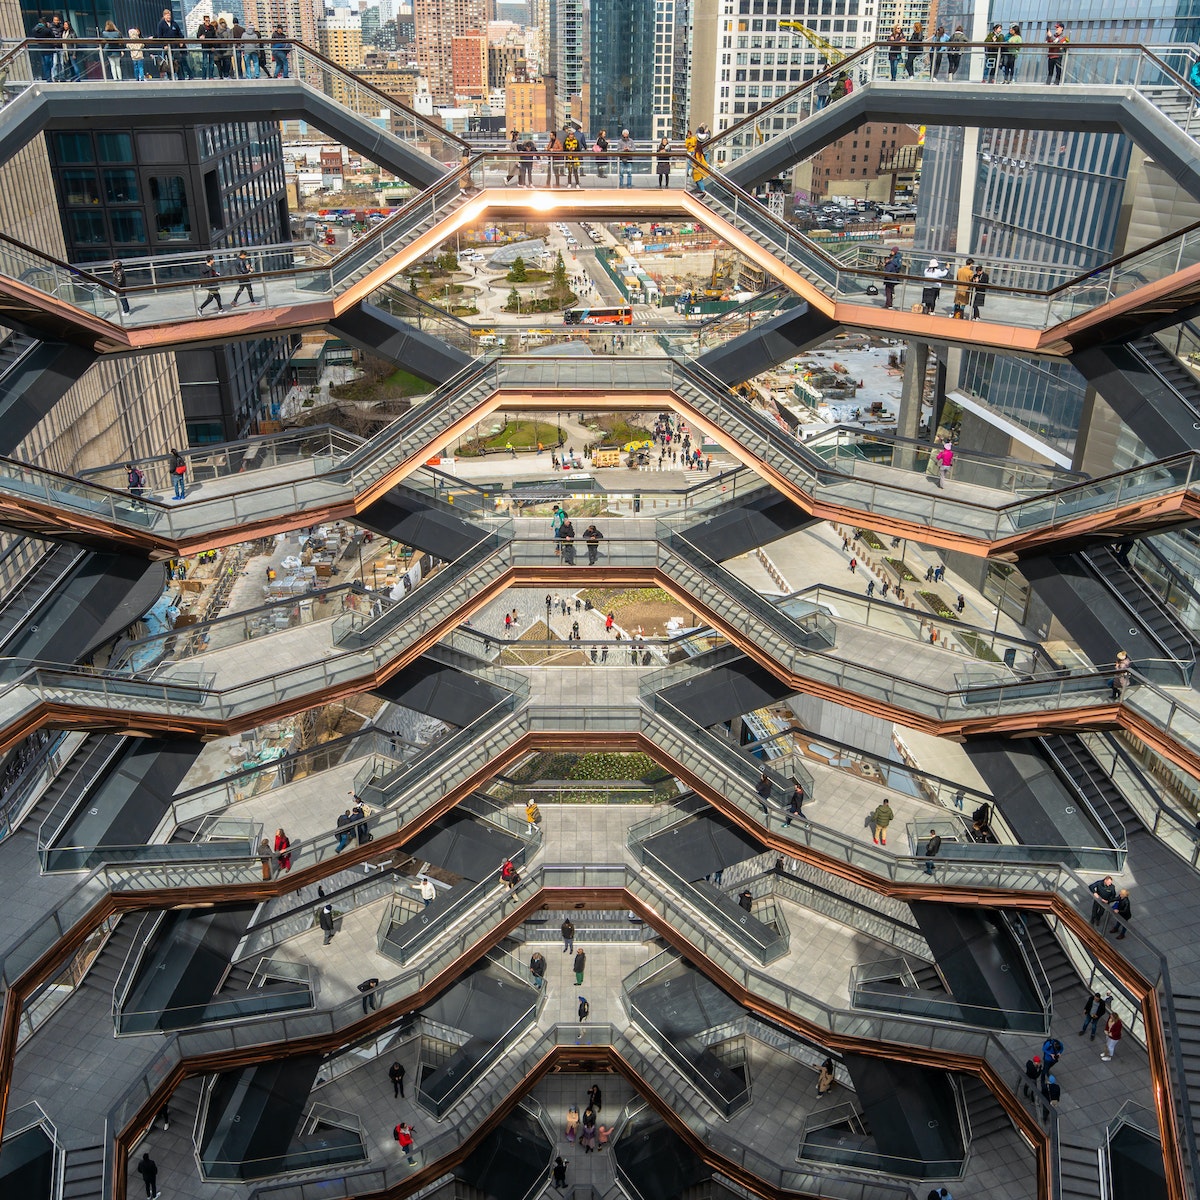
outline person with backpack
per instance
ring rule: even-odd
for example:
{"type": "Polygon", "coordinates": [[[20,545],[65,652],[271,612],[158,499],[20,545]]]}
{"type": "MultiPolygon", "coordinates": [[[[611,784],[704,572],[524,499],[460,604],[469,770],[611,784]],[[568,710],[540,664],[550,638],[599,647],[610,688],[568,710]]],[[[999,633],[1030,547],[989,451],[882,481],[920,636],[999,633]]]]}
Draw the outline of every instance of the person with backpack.
{"type": "Polygon", "coordinates": [[[122,261],[116,259],[112,265],[111,272],[114,284],[119,290],[118,298],[123,313],[127,315],[131,314],[131,308],[128,300],[123,291],[127,286],[127,276],[122,261]]]}
{"type": "Polygon", "coordinates": [[[53,82],[55,78],[57,47],[51,44],[57,40],[58,35],[54,28],[42,17],[36,22],[31,31],[30,36],[31,40],[43,43],[38,49],[41,61],[42,77],[45,82],[53,82]]]}
{"type": "Polygon", "coordinates": [[[254,272],[246,250],[241,250],[235,263],[235,272],[239,275],[241,280],[231,303],[231,308],[237,305],[244,290],[248,295],[250,304],[256,303],[251,282],[254,272]]]}
{"type": "Polygon", "coordinates": [[[884,277],[884,307],[890,309],[894,307],[894,295],[897,284],[901,282],[904,264],[903,257],[898,247],[892,246],[889,256],[883,265],[884,277]]]}
{"type": "Polygon", "coordinates": [[[394,1137],[405,1156],[409,1165],[415,1165],[416,1161],[415,1154],[415,1127],[410,1124],[402,1122],[394,1128],[394,1137]]]}
{"type": "Polygon", "coordinates": [[[220,276],[219,272],[215,265],[214,255],[206,256],[205,264],[201,271],[201,278],[209,280],[207,284],[202,285],[207,296],[199,306],[198,312],[203,313],[210,303],[216,303],[218,313],[224,311],[218,283],[220,276]]]}
{"type": "Polygon", "coordinates": [[[126,465],[128,491],[135,501],[140,503],[144,494],[146,482],[144,472],[132,463],[126,465]]]}
{"type": "Polygon", "coordinates": [[[963,56],[962,46],[969,42],[962,25],[958,25],[948,39],[947,50],[947,65],[948,81],[955,82],[956,74],[960,68],[963,56]]]}
{"type": "Polygon", "coordinates": [[[181,500],[186,497],[186,487],[187,465],[186,460],[177,449],[171,448],[170,453],[170,467],[174,489],[174,499],[181,500]]]}

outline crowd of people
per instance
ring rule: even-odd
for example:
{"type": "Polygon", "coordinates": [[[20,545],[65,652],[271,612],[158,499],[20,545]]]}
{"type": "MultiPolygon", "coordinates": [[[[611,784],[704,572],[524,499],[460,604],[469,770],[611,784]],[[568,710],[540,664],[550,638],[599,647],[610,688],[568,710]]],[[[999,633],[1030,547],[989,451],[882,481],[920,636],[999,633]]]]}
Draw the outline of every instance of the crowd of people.
{"type": "Polygon", "coordinates": [[[202,16],[196,35],[188,36],[168,8],[164,10],[156,29],[148,33],[133,25],[124,32],[110,18],[97,38],[86,38],[59,14],[40,15],[30,31],[34,58],[40,61],[42,79],[47,82],[73,82],[94,74],[91,68],[98,63],[100,78],[144,80],[149,79],[196,79],[289,78],[293,43],[278,23],[265,38],[252,24],[245,26],[235,17],[230,25],[224,17],[202,16]],[[193,58],[194,49],[199,51],[199,73],[193,58]]]}
{"type": "MultiPolygon", "coordinates": [[[[913,78],[926,68],[930,79],[955,81],[969,55],[969,39],[961,23],[951,30],[942,24],[928,32],[919,20],[906,32],[899,23],[893,25],[887,36],[887,60],[890,79],[896,82],[902,69],[906,78],[913,78]]],[[[983,83],[1013,83],[1017,77],[1018,63],[1024,44],[1020,24],[1014,23],[1005,30],[1003,23],[995,22],[984,39],[984,60],[983,83]]],[[[1056,22],[1046,35],[1046,85],[1060,84],[1063,80],[1063,69],[1070,39],[1062,22],[1056,22]]]]}
{"type": "MultiPolygon", "coordinates": [[[[953,305],[950,314],[954,319],[981,320],[981,310],[985,305],[991,277],[984,264],[968,256],[955,272],[954,281],[953,305]]],[[[912,303],[912,311],[933,314],[938,310],[943,283],[950,276],[950,267],[937,258],[931,258],[922,273],[921,301],[912,303]]],[[[884,308],[895,308],[895,288],[913,275],[898,246],[892,246],[882,266],[884,274],[884,308]]]]}
{"type": "MultiPolygon", "coordinates": [[[[680,147],[667,135],[660,136],[652,155],[637,145],[628,128],[623,128],[616,142],[610,140],[607,129],[602,128],[592,140],[577,126],[569,125],[561,131],[551,129],[540,145],[538,136],[515,129],[510,132],[507,146],[505,184],[523,189],[546,188],[582,189],[581,178],[590,174],[600,179],[608,179],[612,160],[616,160],[618,189],[633,188],[635,168],[641,158],[651,163],[659,190],[671,187],[672,164],[679,160],[680,147]],[[544,161],[545,177],[540,182],[534,178],[544,161]]],[[[691,159],[685,165],[697,193],[703,194],[709,173],[706,152],[712,134],[707,124],[701,123],[694,131],[688,128],[682,148],[691,159]]]]}

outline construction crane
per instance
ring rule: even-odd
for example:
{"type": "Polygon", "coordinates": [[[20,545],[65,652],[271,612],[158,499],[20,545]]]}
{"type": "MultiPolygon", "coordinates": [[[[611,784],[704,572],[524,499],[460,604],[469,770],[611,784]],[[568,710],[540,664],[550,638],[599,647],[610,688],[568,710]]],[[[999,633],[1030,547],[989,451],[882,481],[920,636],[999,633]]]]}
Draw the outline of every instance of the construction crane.
{"type": "Polygon", "coordinates": [[[828,65],[832,66],[844,60],[847,56],[844,51],[834,46],[812,29],[801,22],[788,20],[779,20],[778,25],[779,29],[788,31],[802,38],[823,55],[828,65]]]}

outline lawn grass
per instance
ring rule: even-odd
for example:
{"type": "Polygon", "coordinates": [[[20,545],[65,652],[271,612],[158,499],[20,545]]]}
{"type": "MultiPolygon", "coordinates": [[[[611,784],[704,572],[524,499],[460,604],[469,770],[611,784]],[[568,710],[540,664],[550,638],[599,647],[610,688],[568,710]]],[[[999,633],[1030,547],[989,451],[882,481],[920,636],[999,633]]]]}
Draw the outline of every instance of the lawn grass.
{"type": "Polygon", "coordinates": [[[331,386],[330,395],[336,399],[363,402],[372,402],[391,399],[399,399],[426,394],[432,389],[429,383],[402,369],[398,368],[384,378],[375,380],[361,379],[331,386]]]}
{"type": "MultiPolygon", "coordinates": [[[[480,441],[484,450],[504,450],[509,443],[517,450],[528,450],[535,449],[539,440],[548,452],[555,448],[562,435],[561,429],[551,422],[527,420],[510,420],[499,433],[480,441]]],[[[551,465],[547,457],[547,469],[551,465]]]]}

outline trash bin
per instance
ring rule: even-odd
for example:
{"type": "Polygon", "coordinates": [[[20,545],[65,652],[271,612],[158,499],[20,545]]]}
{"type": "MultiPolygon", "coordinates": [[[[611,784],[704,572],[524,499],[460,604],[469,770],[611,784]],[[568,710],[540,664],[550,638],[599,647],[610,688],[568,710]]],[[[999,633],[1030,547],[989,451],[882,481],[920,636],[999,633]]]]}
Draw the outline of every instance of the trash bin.
{"type": "Polygon", "coordinates": [[[1015,667],[1016,655],[1016,649],[1011,647],[1005,650],[1003,656],[1003,662],[1005,666],[1011,669],[1015,667]]]}

